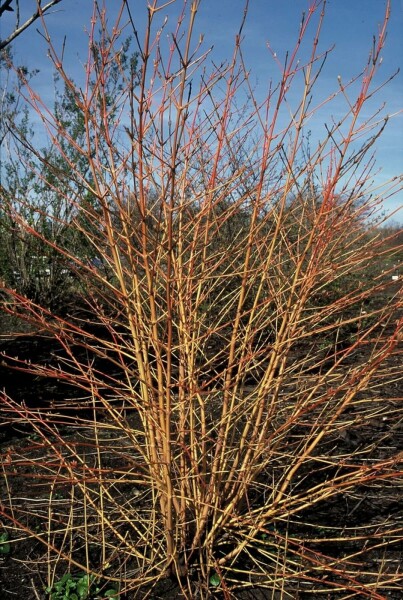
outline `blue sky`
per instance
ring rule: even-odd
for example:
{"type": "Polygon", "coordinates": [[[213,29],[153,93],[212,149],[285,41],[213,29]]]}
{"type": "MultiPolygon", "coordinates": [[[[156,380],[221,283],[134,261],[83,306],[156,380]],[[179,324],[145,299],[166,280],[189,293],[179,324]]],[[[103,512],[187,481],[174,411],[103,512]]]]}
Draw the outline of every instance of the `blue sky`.
{"type": "MultiPolygon", "coordinates": [[[[385,11],[386,0],[328,0],[325,21],[320,44],[322,50],[335,46],[327,61],[316,88],[315,102],[337,89],[338,74],[345,81],[358,74],[366,63],[371,48],[373,35],[377,33],[385,11]]],[[[309,0],[250,0],[249,12],[244,31],[244,52],[258,95],[263,94],[270,79],[278,76],[271,56],[267,49],[267,42],[280,57],[294,46],[302,11],[309,7],[309,0]]],[[[244,0],[201,0],[196,32],[205,34],[204,47],[213,46],[212,58],[217,62],[230,57],[245,4],[244,0]]],[[[79,63],[86,58],[86,41],[85,28],[89,26],[93,0],[63,0],[46,19],[54,39],[61,44],[66,34],[66,55],[72,75],[80,70],[79,63]]],[[[13,46],[16,60],[32,69],[38,68],[40,72],[34,85],[49,102],[53,94],[52,68],[46,52],[46,45],[34,26],[18,37],[13,46]]],[[[383,169],[377,176],[377,181],[381,182],[403,173],[403,113],[392,118],[377,146],[377,165],[383,169]]],[[[392,0],[392,13],[382,66],[377,78],[379,84],[403,65],[403,0],[392,0]]],[[[384,114],[397,114],[403,107],[403,74],[399,73],[376,97],[369,109],[385,103],[384,114]]],[[[312,137],[323,135],[325,121],[332,115],[336,116],[346,111],[341,98],[312,118],[312,137]]],[[[140,35],[146,18],[146,0],[131,0],[130,4],[140,35]]],[[[161,13],[168,15],[170,22],[174,22],[183,0],[177,0],[161,13]]],[[[5,38],[13,23],[13,13],[7,13],[2,17],[1,38],[5,38]]],[[[399,194],[385,206],[389,210],[403,205],[403,192],[399,194]]],[[[36,0],[21,0],[22,9],[27,16],[36,0]]],[[[106,7],[113,12],[120,4],[120,0],[106,0],[106,7]]],[[[403,222],[403,209],[397,218],[403,222]]]]}

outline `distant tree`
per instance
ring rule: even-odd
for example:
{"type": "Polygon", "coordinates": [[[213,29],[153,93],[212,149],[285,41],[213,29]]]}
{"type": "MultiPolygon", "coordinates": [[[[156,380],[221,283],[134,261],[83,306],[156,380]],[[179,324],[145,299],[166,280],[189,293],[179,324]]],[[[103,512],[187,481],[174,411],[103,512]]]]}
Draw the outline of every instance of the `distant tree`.
{"type": "MultiPolygon", "coordinates": [[[[22,107],[21,94],[36,72],[30,72],[24,67],[14,65],[10,46],[0,51],[0,66],[4,75],[0,87],[0,144],[2,148],[2,184],[0,190],[0,279],[28,297],[45,305],[58,304],[59,299],[66,296],[66,288],[71,289],[71,273],[96,259],[100,250],[94,242],[98,237],[98,225],[100,221],[100,207],[94,190],[90,155],[82,151],[89,144],[100,148],[106,154],[107,150],[103,140],[88,139],[84,119],[77,102],[77,91],[73,81],[54,76],[55,100],[53,108],[61,131],[68,133],[70,143],[61,135],[56,133],[54,142],[38,149],[31,121],[32,114],[26,106],[22,107]],[[55,250],[55,246],[65,249],[65,257],[55,250]]],[[[115,101],[123,86],[123,80],[128,72],[135,82],[137,57],[128,53],[130,39],[123,42],[119,57],[121,62],[112,66],[107,91],[107,108],[113,121],[119,108],[115,101]]],[[[98,65],[101,55],[95,38],[92,47],[94,62],[98,65]]],[[[95,79],[90,85],[96,85],[95,79]]]]}

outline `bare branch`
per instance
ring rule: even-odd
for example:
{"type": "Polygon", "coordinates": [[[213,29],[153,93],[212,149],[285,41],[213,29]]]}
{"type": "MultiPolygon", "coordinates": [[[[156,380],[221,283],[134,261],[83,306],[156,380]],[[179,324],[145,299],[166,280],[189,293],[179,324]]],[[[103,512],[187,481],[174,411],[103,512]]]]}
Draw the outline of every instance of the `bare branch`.
{"type": "MultiPolygon", "coordinates": [[[[37,19],[51,8],[61,2],[63,0],[52,0],[42,8],[40,6],[40,0],[38,3],[38,7],[35,13],[32,14],[21,26],[17,26],[11,34],[5,39],[0,41],[0,50],[6,47],[26,29],[36,21],[37,19]]],[[[13,0],[6,0],[0,7],[0,16],[6,11],[13,11],[14,9],[10,6],[12,1],[13,0]]]]}

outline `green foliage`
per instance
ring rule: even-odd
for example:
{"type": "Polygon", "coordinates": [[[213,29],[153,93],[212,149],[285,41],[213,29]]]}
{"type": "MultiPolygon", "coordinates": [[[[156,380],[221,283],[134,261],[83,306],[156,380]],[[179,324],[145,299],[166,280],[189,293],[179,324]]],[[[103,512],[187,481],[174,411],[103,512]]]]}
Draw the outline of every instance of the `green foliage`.
{"type": "Polygon", "coordinates": [[[8,540],[9,540],[9,536],[7,532],[3,532],[5,533],[0,534],[0,555],[5,555],[9,554],[11,550],[11,546],[8,540]]]}
{"type": "Polygon", "coordinates": [[[210,578],[209,582],[212,587],[216,587],[220,585],[221,580],[220,576],[216,573],[214,573],[210,578]]]}
{"type": "Polygon", "coordinates": [[[52,587],[46,589],[46,592],[49,596],[49,600],[94,600],[102,598],[114,599],[118,597],[118,592],[116,588],[108,587],[104,592],[100,585],[95,581],[98,579],[91,575],[85,574],[74,575],[70,573],[66,573],[60,580],[56,581],[52,587]]]}

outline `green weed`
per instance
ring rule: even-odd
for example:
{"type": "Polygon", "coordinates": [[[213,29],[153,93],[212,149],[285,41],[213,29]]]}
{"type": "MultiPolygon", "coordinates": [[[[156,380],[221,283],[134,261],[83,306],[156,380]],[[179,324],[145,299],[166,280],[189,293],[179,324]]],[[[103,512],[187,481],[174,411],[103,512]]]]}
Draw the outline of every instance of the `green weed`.
{"type": "Polygon", "coordinates": [[[0,555],[6,555],[10,553],[11,547],[11,546],[8,540],[9,540],[9,536],[7,532],[3,532],[5,533],[0,534],[0,555]]]}
{"type": "Polygon", "coordinates": [[[96,577],[86,574],[74,575],[70,573],[66,573],[62,578],[54,583],[53,586],[46,589],[46,593],[49,594],[49,600],[94,600],[102,598],[115,599],[118,597],[118,591],[114,588],[109,588],[102,592],[102,586],[96,583],[96,577]]]}

